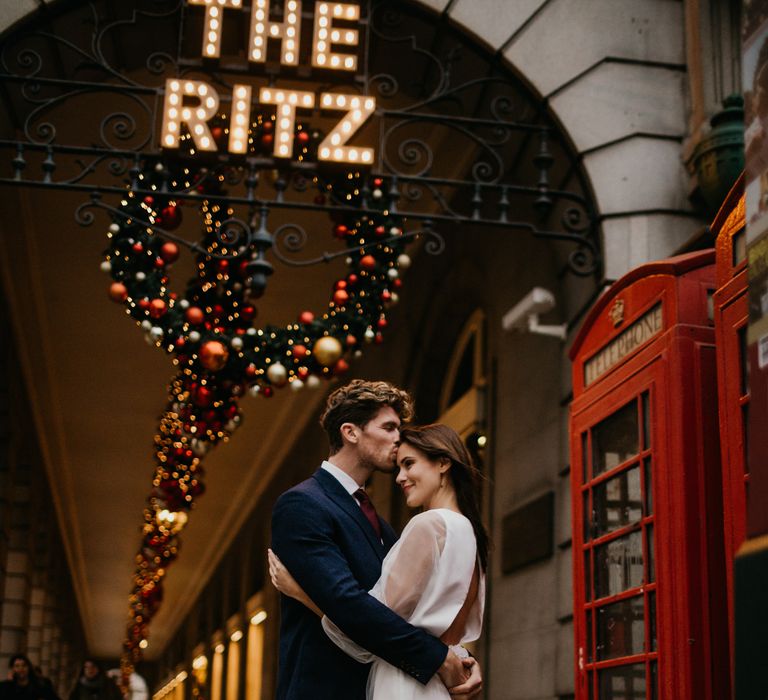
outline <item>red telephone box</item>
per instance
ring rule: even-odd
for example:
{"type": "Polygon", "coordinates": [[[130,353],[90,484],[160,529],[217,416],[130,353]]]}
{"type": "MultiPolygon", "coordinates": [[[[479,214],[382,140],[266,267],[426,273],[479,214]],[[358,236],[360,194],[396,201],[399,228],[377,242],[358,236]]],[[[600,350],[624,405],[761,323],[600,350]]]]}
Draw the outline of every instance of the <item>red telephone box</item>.
{"type": "Polygon", "coordinates": [[[722,700],[728,697],[729,671],[722,532],[722,508],[712,296],[715,286],[714,250],[643,265],[616,282],[590,312],[572,347],[574,400],[571,409],[571,454],[576,655],[576,697],[580,700],[722,700]]]}
{"type": "Polygon", "coordinates": [[[733,566],[736,553],[747,537],[746,519],[749,478],[746,456],[746,429],[749,398],[747,359],[747,332],[748,316],[745,203],[741,178],[726,199],[712,226],[713,231],[716,235],[716,264],[717,290],[714,296],[715,334],[718,351],[717,358],[722,466],[724,518],[724,535],[730,644],[732,660],[734,645],[734,587],[733,566]]]}

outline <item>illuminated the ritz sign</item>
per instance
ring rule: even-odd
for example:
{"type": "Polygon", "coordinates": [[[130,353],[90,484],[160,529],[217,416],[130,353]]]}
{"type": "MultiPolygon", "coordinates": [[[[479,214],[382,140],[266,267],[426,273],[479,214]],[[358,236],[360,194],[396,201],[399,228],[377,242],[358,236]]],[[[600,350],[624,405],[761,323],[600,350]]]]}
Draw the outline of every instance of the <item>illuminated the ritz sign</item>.
{"type": "MultiPolygon", "coordinates": [[[[161,146],[170,149],[179,147],[181,127],[184,123],[198,151],[218,151],[208,123],[218,112],[219,97],[215,89],[206,81],[183,79],[168,79],[166,83],[161,140],[161,146]]],[[[374,149],[347,145],[350,139],[376,110],[375,97],[326,91],[319,95],[319,106],[324,110],[345,112],[344,116],[319,144],[317,153],[319,161],[370,164],[374,161],[374,149]]],[[[312,54],[312,67],[343,71],[357,71],[357,55],[334,52],[333,46],[357,47],[359,43],[359,30],[337,26],[337,20],[359,21],[360,9],[356,4],[315,2],[312,54]]],[[[283,22],[269,21],[269,0],[252,0],[247,60],[252,63],[265,63],[268,40],[281,42],[281,65],[297,66],[299,59],[302,0],[286,0],[283,22]]],[[[316,94],[306,91],[261,87],[258,96],[259,103],[277,106],[273,153],[275,157],[287,158],[292,156],[296,113],[297,109],[315,109],[316,94]]],[[[219,58],[222,30],[226,9],[243,10],[243,0],[186,0],[189,5],[201,5],[206,8],[201,55],[206,58],[219,58]]],[[[235,154],[247,153],[252,93],[251,85],[234,84],[229,127],[228,151],[235,154]]]]}

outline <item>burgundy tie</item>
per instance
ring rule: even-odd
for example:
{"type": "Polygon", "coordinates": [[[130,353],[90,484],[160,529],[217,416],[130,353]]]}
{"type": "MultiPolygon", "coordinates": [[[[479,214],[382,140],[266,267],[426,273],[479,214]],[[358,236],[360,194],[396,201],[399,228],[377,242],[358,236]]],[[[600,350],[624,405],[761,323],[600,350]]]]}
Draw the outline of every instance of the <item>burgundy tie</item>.
{"type": "Polygon", "coordinates": [[[372,526],[378,538],[381,539],[381,528],[375,508],[367,493],[361,488],[353,494],[360,504],[361,509],[363,513],[372,526]]]}

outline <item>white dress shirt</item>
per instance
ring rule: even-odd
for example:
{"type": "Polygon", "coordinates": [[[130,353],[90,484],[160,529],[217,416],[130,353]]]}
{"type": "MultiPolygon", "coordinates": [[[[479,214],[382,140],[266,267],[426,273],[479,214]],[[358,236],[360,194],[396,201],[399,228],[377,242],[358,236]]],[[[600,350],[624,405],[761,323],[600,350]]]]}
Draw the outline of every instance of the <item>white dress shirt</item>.
{"type": "MultiPolygon", "coordinates": [[[[355,492],[362,488],[353,478],[341,469],[326,460],[322,462],[321,468],[330,473],[342,486],[353,497],[355,492]]],[[[359,503],[355,497],[355,502],[359,504],[359,503]]]]}

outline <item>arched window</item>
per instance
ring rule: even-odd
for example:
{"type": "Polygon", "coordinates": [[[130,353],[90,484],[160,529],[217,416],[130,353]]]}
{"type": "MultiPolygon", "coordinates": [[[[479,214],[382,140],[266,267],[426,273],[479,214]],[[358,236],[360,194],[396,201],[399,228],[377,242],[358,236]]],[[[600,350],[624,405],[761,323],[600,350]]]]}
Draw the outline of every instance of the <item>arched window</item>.
{"type": "Polygon", "coordinates": [[[455,349],[449,362],[448,369],[439,404],[440,414],[439,422],[449,425],[455,429],[467,443],[470,450],[475,458],[479,456],[476,451],[484,446],[484,438],[478,446],[478,439],[484,437],[486,375],[485,358],[485,313],[478,308],[468,319],[455,344],[455,349]]]}

